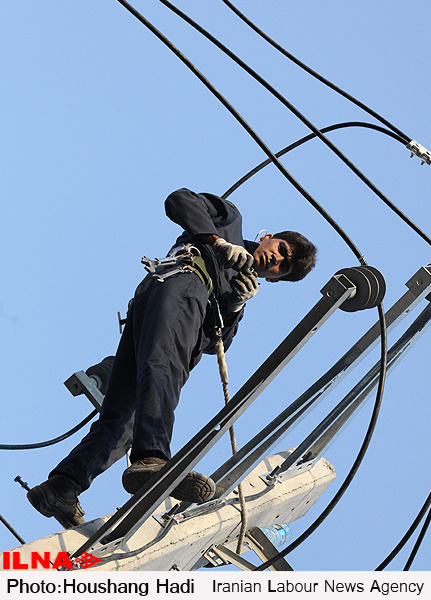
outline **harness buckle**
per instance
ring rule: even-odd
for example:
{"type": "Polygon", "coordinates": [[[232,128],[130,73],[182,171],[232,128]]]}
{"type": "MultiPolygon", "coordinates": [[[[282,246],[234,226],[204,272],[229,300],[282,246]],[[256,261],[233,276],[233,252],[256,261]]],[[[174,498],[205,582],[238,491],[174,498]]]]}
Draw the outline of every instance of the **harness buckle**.
{"type": "Polygon", "coordinates": [[[152,260],[145,256],[140,260],[144,265],[145,270],[162,283],[167,278],[175,274],[183,272],[195,272],[208,289],[208,294],[212,294],[213,284],[200,251],[197,247],[190,243],[188,244],[181,244],[172,248],[168,255],[163,259],[156,258],[152,260]],[[165,269],[171,265],[172,269],[165,269]],[[163,269],[162,273],[159,269],[163,269]]]}
{"type": "Polygon", "coordinates": [[[157,271],[158,268],[172,265],[173,269],[172,272],[168,271],[163,274],[162,280],[171,275],[181,270],[181,266],[188,263],[193,264],[194,256],[201,256],[199,249],[191,244],[181,244],[173,248],[172,248],[166,257],[161,259],[157,258],[151,259],[145,256],[141,260],[142,265],[143,263],[146,271],[159,279],[160,277],[157,271]]]}

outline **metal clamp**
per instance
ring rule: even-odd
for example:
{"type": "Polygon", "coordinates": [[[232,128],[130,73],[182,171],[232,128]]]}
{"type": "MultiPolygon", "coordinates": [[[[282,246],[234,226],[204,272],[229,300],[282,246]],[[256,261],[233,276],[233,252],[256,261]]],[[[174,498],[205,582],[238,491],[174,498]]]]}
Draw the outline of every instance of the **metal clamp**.
{"type": "Polygon", "coordinates": [[[201,256],[199,249],[191,244],[182,244],[173,248],[166,257],[161,259],[157,258],[151,259],[145,256],[141,259],[141,263],[144,264],[145,270],[158,280],[162,282],[168,277],[179,272],[184,272],[187,266],[188,265],[193,264],[194,256],[201,256]],[[159,274],[158,269],[167,266],[172,266],[172,269],[159,274]]]}
{"type": "Polygon", "coordinates": [[[307,461],[301,462],[301,459],[285,470],[281,471],[279,469],[274,469],[270,472],[260,475],[261,479],[268,485],[272,485],[276,483],[280,484],[284,482],[284,481],[311,469],[317,461],[317,459],[313,459],[307,461]]]}
{"type": "Polygon", "coordinates": [[[409,144],[406,145],[407,149],[411,151],[411,159],[415,155],[419,157],[422,165],[425,163],[431,166],[431,152],[424,147],[415,140],[411,140],[409,144]]]}

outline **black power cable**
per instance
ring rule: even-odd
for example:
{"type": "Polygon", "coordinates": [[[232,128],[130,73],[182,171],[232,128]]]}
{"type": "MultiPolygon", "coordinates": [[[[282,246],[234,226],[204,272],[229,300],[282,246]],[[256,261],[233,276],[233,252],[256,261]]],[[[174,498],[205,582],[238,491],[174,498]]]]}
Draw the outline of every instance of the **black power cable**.
{"type": "Polygon", "coordinates": [[[332,511],[346,491],[356,474],[368,448],[376,425],[381,405],[386,374],[387,341],[385,316],[382,303],[378,307],[381,331],[381,354],[379,383],[375,403],[369,425],[362,445],[353,465],[338,491],[325,509],[306,531],[301,534],[294,542],[278,553],[275,556],[253,570],[256,571],[262,571],[274,564],[279,558],[284,557],[295,549],[310,536],[332,511]]]}
{"type": "Polygon", "coordinates": [[[67,432],[58,437],[48,441],[31,444],[12,445],[0,444],[0,450],[24,450],[41,448],[56,444],[66,439],[71,436],[83,427],[96,416],[100,412],[96,409],[73,428],[67,432]]]}
{"type": "MultiPolygon", "coordinates": [[[[345,122],[325,127],[321,129],[321,133],[327,133],[335,130],[352,127],[362,127],[376,130],[393,138],[404,145],[404,140],[394,133],[378,125],[365,122],[355,122],[345,122]]],[[[265,167],[271,164],[271,160],[267,159],[248,172],[227,190],[222,196],[222,198],[226,198],[239,188],[243,184],[265,167]]],[[[313,132],[291,144],[275,154],[276,157],[279,158],[292,150],[317,137],[313,132]]]]}
{"type": "Polygon", "coordinates": [[[157,0],[186,22],[217,47],[223,52],[274,96],[300,120],[307,127],[330,149],[334,152],[355,175],[388,206],[404,221],[425,241],[431,245],[431,238],[426,234],[412,221],[397,208],[386,196],[349,158],[306,117],[291,103],[267,81],[221,42],[177,7],[167,0],[157,0]]]}
{"type": "Polygon", "coordinates": [[[414,547],[407,561],[403,571],[408,571],[410,568],[424,538],[431,521],[431,509],[430,509],[424,523],[414,547]]]}
{"type": "Polygon", "coordinates": [[[413,139],[409,137],[375,111],[348,93],[325,78],[301,61],[279,44],[263,31],[228,0],[220,0],[229,8],[244,22],[271,45],[286,57],[315,78],[365,111],[397,134],[402,138],[402,143],[407,144],[413,139]]]}
{"type": "Polygon", "coordinates": [[[14,537],[19,541],[22,545],[26,543],[25,541],[16,531],[0,513],[0,520],[14,537]]]}
{"type": "Polygon", "coordinates": [[[366,265],[365,259],[353,242],[340,226],[327,212],[294,178],[277,158],[265,143],[232,105],[227,100],[182,52],[150,22],[130,4],[125,0],[116,0],[146,27],[185,64],[234,117],[264,152],[271,161],[284,176],[295,188],[323,217],[337,232],[349,247],[362,265],[366,265]]]}
{"type": "MultiPolygon", "coordinates": [[[[427,498],[425,502],[419,512],[416,518],[406,533],[395,548],[393,550],[380,565],[376,567],[375,571],[382,571],[396,556],[404,546],[413,534],[416,529],[423,518],[427,510],[429,510],[431,506],[431,492],[427,498]]],[[[426,527],[422,530],[424,535],[428,526],[429,520],[429,514],[425,523],[426,527]]]]}

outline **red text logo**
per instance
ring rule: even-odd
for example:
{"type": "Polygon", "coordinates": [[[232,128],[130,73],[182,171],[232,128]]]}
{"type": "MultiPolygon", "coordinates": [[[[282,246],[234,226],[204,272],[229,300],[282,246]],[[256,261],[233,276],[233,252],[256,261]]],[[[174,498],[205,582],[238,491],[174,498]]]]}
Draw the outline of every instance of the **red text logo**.
{"type": "Polygon", "coordinates": [[[47,569],[62,570],[85,569],[98,563],[101,559],[85,552],[75,559],[71,559],[67,552],[59,552],[53,557],[50,552],[45,552],[41,553],[32,551],[30,554],[30,562],[21,561],[20,552],[16,551],[2,553],[3,561],[3,570],[22,570],[47,569]]]}

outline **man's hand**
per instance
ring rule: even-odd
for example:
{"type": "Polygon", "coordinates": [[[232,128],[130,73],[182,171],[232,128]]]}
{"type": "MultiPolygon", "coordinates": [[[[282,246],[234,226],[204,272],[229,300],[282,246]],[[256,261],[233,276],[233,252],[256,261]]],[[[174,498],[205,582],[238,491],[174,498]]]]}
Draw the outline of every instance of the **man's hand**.
{"type": "Polygon", "coordinates": [[[232,244],[220,237],[212,246],[219,265],[225,268],[232,268],[238,271],[246,270],[252,266],[254,261],[253,257],[246,249],[241,246],[232,244]]]}
{"type": "Polygon", "coordinates": [[[257,277],[253,270],[246,271],[248,272],[243,271],[233,278],[230,283],[232,288],[232,292],[228,300],[228,309],[232,312],[238,312],[246,302],[256,295],[259,289],[258,284],[257,277]]]}

